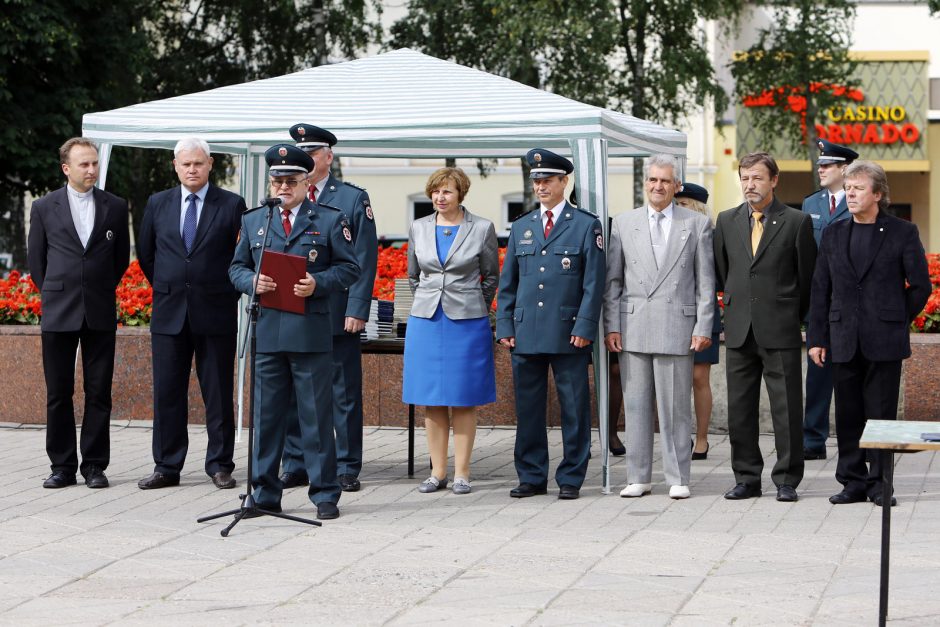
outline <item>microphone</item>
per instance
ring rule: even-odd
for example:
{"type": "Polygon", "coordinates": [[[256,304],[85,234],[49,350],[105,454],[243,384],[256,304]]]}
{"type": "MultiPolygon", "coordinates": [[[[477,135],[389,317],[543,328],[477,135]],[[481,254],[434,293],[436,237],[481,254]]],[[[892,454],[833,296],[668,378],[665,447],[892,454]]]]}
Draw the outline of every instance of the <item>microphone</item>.
{"type": "Polygon", "coordinates": [[[263,199],[258,202],[262,203],[257,207],[246,209],[243,214],[247,214],[266,207],[271,208],[281,205],[284,201],[279,197],[269,198],[263,199]]]}

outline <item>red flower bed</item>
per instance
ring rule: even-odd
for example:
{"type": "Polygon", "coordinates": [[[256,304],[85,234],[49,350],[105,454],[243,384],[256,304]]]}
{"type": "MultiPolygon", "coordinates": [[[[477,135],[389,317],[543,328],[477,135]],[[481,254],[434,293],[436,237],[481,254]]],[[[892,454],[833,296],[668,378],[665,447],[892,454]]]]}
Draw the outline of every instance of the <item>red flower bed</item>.
{"type": "Polygon", "coordinates": [[[934,253],[927,254],[928,267],[933,290],[923,311],[915,319],[911,325],[911,330],[915,332],[934,333],[940,333],[940,254],[934,253]]]}

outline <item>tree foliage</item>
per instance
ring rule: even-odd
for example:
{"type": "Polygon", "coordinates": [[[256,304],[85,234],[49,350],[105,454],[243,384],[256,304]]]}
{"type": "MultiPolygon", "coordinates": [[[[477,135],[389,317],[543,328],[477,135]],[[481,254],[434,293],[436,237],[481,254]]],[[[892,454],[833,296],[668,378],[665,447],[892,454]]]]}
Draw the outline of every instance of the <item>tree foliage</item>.
{"type": "Polygon", "coordinates": [[[822,112],[841,101],[846,93],[856,86],[851,77],[855,65],[849,57],[852,20],[855,14],[855,4],[847,0],[830,0],[820,3],[809,0],[776,0],[766,3],[771,15],[771,25],[759,31],[756,43],[747,50],[736,55],[732,64],[732,73],[736,82],[736,92],[739,97],[754,99],[764,106],[751,108],[755,126],[765,137],[783,137],[796,149],[803,145],[815,175],[818,152],[812,140],[815,126],[822,112]]]}

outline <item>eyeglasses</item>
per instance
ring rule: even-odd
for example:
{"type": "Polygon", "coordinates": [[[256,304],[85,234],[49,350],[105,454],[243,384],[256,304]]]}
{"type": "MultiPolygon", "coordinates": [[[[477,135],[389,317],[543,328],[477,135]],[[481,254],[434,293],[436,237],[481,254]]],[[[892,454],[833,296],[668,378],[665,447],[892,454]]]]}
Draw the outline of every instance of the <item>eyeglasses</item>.
{"type": "Polygon", "coordinates": [[[270,184],[272,188],[277,189],[281,187],[285,186],[291,189],[295,188],[298,184],[302,183],[306,179],[286,179],[280,180],[270,179],[270,184]]]}

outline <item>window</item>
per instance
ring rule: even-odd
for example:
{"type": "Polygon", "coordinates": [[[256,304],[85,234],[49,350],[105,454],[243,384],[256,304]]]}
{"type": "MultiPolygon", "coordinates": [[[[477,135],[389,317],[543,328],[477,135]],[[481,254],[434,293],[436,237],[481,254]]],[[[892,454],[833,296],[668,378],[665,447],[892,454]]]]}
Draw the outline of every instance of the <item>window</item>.
{"type": "Polygon", "coordinates": [[[408,197],[408,201],[410,217],[410,222],[431,215],[434,211],[432,203],[423,192],[412,194],[408,197]]]}
{"type": "Polygon", "coordinates": [[[513,222],[522,215],[527,212],[523,204],[523,193],[506,194],[502,198],[502,207],[501,212],[503,233],[508,234],[513,222]]]}

